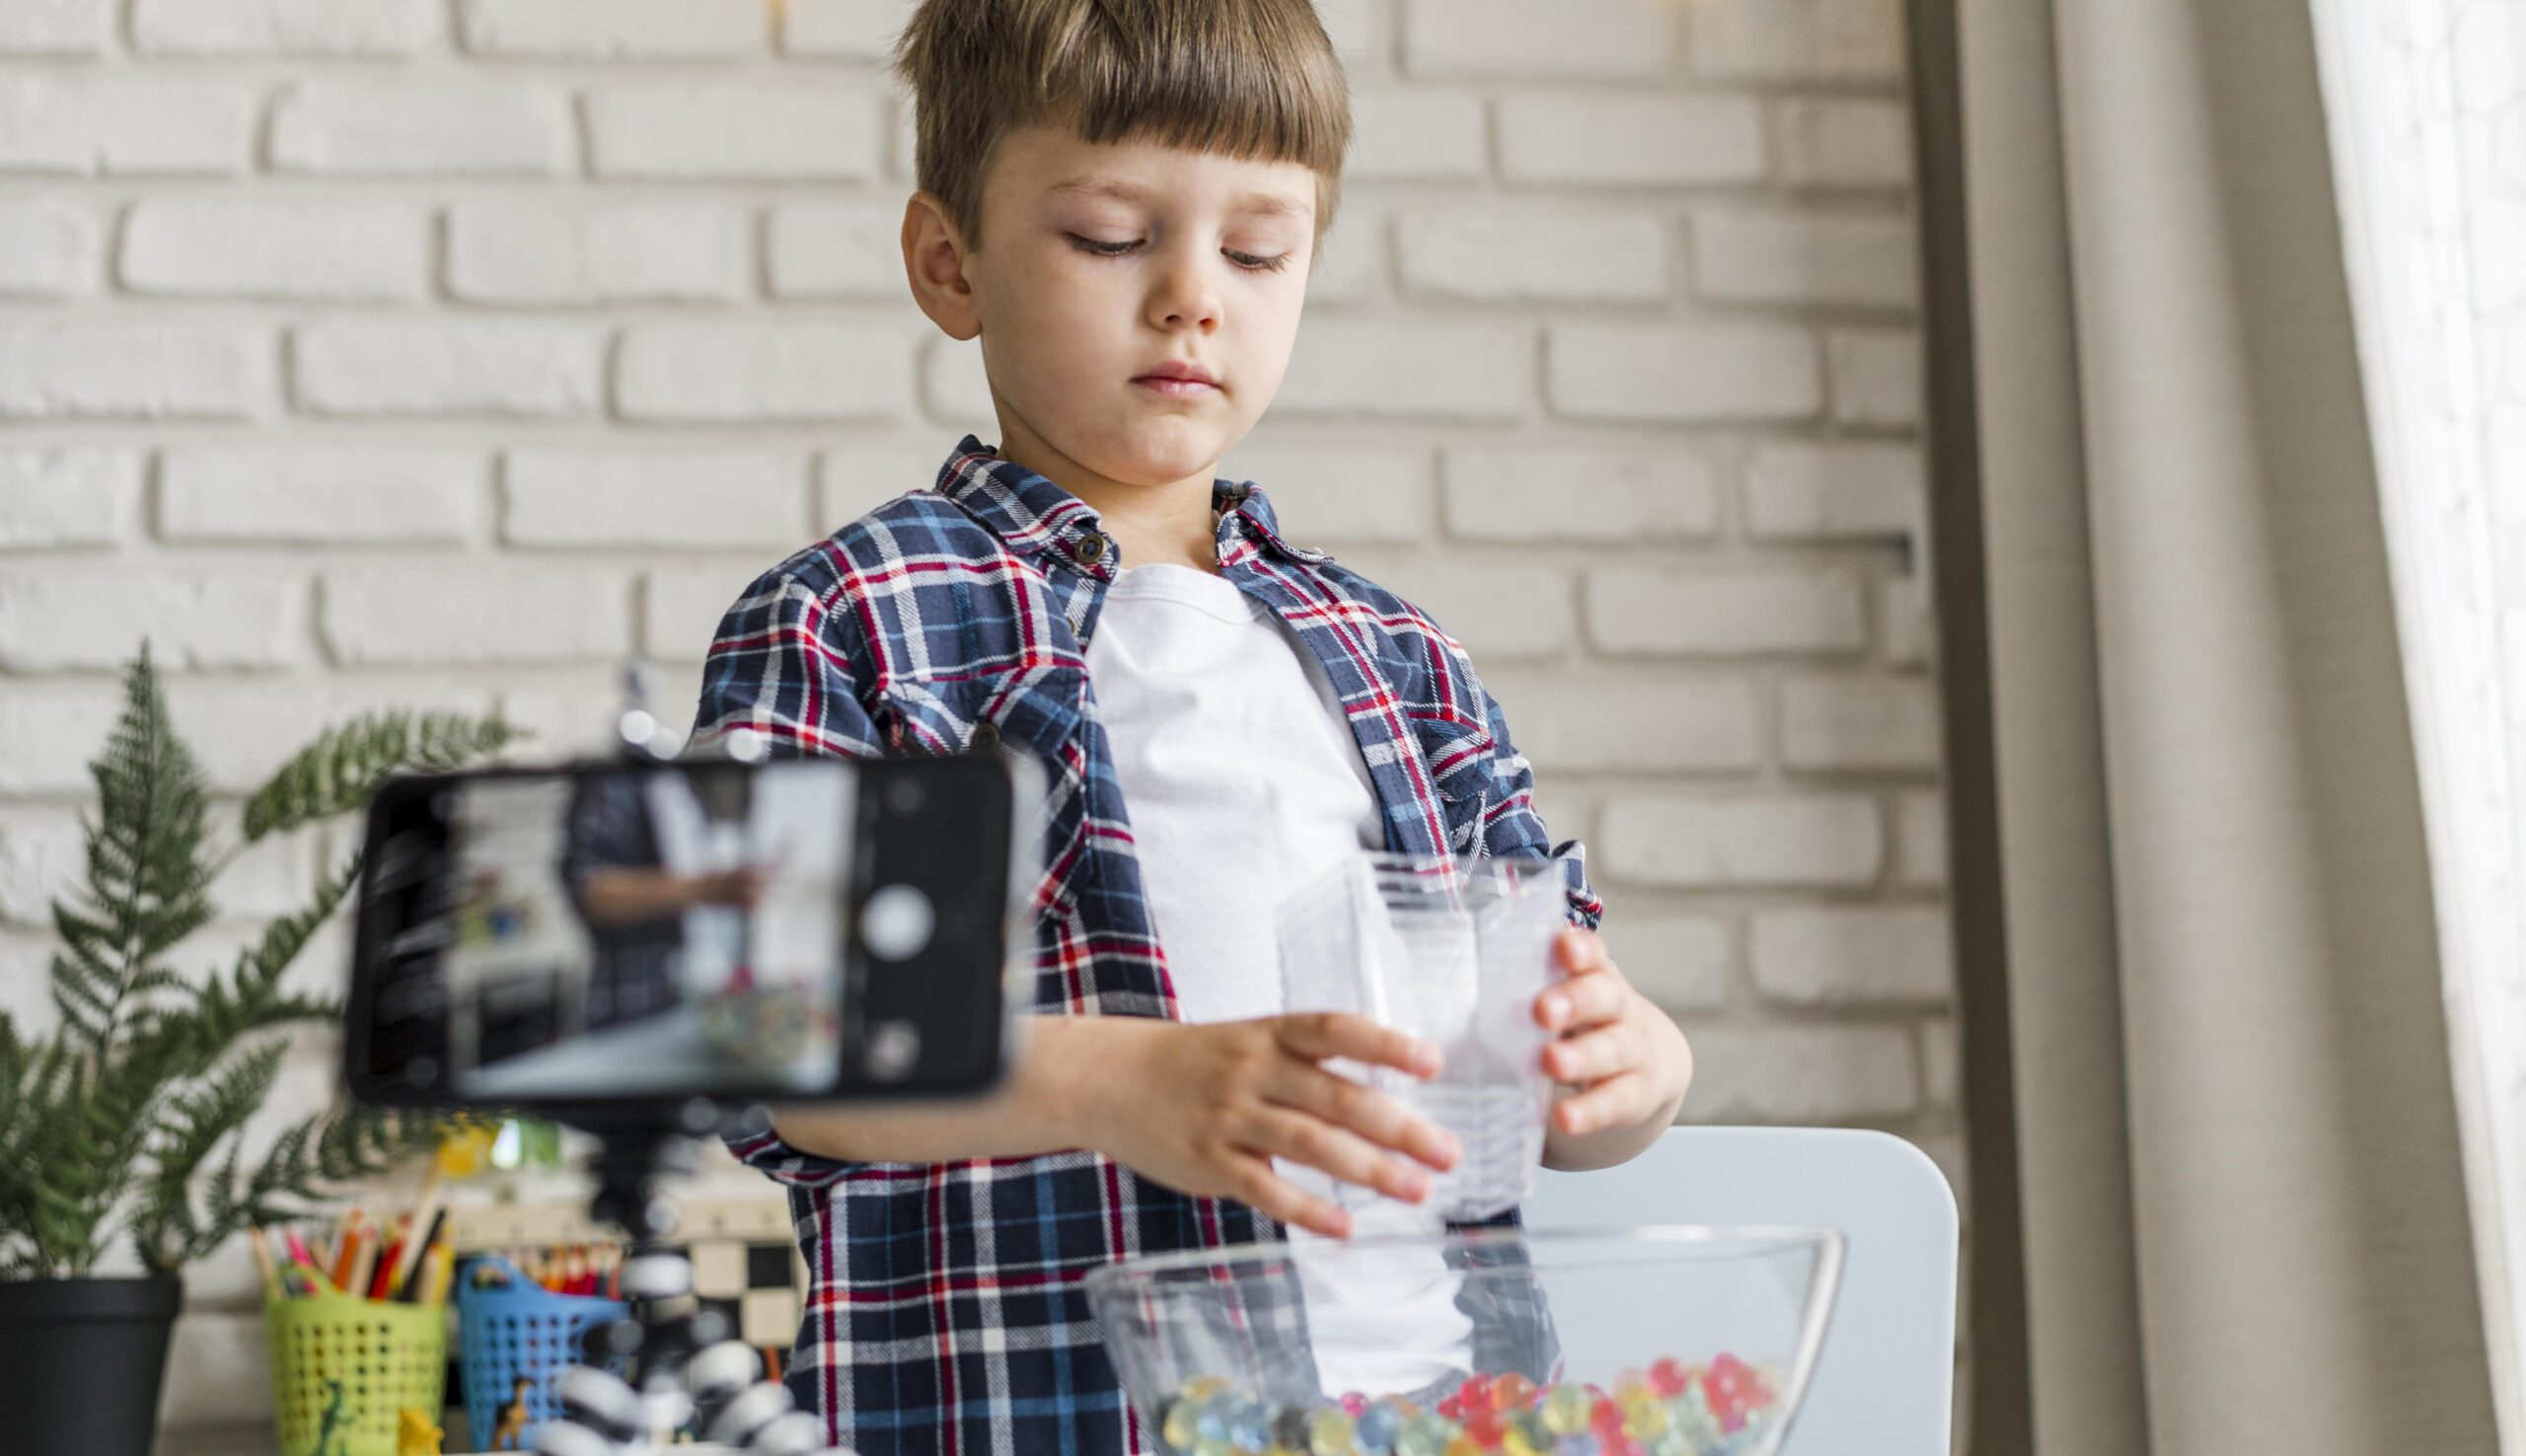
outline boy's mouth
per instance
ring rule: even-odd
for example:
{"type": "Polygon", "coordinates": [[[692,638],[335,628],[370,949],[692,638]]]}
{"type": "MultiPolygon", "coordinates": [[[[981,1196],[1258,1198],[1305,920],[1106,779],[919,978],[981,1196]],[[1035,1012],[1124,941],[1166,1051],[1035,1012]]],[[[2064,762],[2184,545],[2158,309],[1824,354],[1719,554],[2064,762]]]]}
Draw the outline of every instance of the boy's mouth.
{"type": "Polygon", "coordinates": [[[1171,399],[1191,399],[1219,389],[1218,381],[1210,372],[1198,365],[1170,361],[1135,378],[1132,382],[1171,399]]]}

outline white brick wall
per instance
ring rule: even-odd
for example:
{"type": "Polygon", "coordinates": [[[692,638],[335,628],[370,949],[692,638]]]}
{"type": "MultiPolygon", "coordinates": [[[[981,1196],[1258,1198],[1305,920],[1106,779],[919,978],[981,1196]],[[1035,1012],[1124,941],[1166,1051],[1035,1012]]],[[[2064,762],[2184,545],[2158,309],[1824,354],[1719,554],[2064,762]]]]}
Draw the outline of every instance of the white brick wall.
{"type": "Polygon", "coordinates": [[[106,231],[98,214],[55,199],[41,198],[0,203],[0,294],[27,296],[68,296],[88,294],[101,276],[106,231]]]}
{"type": "Polygon", "coordinates": [[[732,58],[761,53],[767,43],[771,13],[769,8],[728,4],[694,4],[687,0],[458,0],[459,32],[464,49],[480,55],[549,58],[732,58]]]}
{"type": "Polygon", "coordinates": [[[740,209],[705,203],[670,202],[578,206],[540,201],[462,203],[449,210],[446,222],[446,286],[458,301],[497,305],[581,305],[612,302],[740,302],[753,283],[746,214],[740,209]]]}
{"type": "Polygon", "coordinates": [[[567,171],[576,155],[568,93],[558,87],[488,78],[354,80],[318,75],[283,90],[271,103],[269,157],[274,171],[341,176],[550,176],[567,171]]]}
{"type": "Polygon", "coordinates": [[[0,48],[12,54],[41,55],[46,54],[73,55],[92,53],[104,40],[108,12],[104,0],[24,0],[0,12],[0,48]]]}
{"type": "Polygon", "coordinates": [[[147,458],[141,451],[89,447],[12,448],[0,455],[0,548],[110,546],[129,534],[133,526],[147,458]]]}
{"type": "Polygon", "coordinates": [[[170,317],[145,321],[130,317],[15,311],[0,328],[0,420],[21,421],[117,417],[243,420],[269,408],[275,376],[272,332],[263,328],[170,317]]]}
{"type": "Polygon", "coordinates": [[[1501,97],[1496,106],[1504,179],[1520,183],[1671,186],[1758,182],[1764,177],[1766,162],[1761,111],[1751,97],[1713,95],[1620,94],[1597,88],[1501,97]]]}
{"type": "Polygon", "coordinates": [[[882,112],[875,96],[804,80],[764,83],[682,80],[675,82],[609,86],[590,92],[586,102],[590,169],[602,179],[701,180],[707,179],[873,181],[879,164],[882,112]]]}
{"type": "MultiPolygon", "coordinates": [[[[233,797],[319,725],[368,705],[502,707],[571,743],[603,731],[617,657],[638,648],[664,663],[680,714],[717,614],[754,570],[882,499],[925,485],[961,430],[995,436],[976,350],[941,339],[906,299],[897,237],[908,181],[908,118],[880,69],[899,0],[0,0],[0,1003],[39,1012],[44,900],[70,873],[84,768],[115,707],[113,668],[147,630],[218,792],[233,797]]],[[[1935,666],[1916,543],[1924,486],[1898,0],[1326,0],[1355,87],[1359,144],[1279,404],[1225,468],[1271,489],[1291,529],[1417,597],[1474,650],[1529,757],[1555,833],[1588,837],[1625,969],[1692,1031],[1700,1067],[1687,1118],[1843,1122],[1898,1130],[1955,1162],[1958,1121],[1935,666]]],[[[222,945],[286,904],[326,851],[300,843],[241,864],[223,884],[222,945]]],[[[197,1354],[179,1362],[173,1423],[260,1409],[248,1372],[235,1400],[197,1354]]],[[[234,1302],[243,1282],[210,1278],[196,1299],[234,1302]]]]}
{"type": "Polygon", "coordinates": [[[1485,76],[1523,81],[1561,76],[1652,81],[1671,72],[1678,28],[1676,7],[1630,0],[1561,0],[1546,6],[1524,0],[1405,0],[1402,55],[1405,71],[1413,77],[1485,76]]]}
{"type": "Polygon", "coordinates": [[[300,328],[292,339],[293,402],[306,414],[339,416],[580,416],[592,413],[600,401],[605,336],[597,329],[574,325],[454,317],[417,320],[396,317],[341,317],[300,328]]]}
{"type": "Polygon", "coordinates": [[[133,0],[130,15],[131,39],[139,51],[153,55],[239,56],[277,54],[320,56],[405,55],[421,48],[432,33],[436,19],[433,0],[133,0]]]}
{"type": "Polygon", "coordinates": [[[1814,417],[1822,402],[1815,343],[1806,328],[1775,323],[1698,322],[1681,325],[1573,324],[1553,328],[1548,340],[1548,392],[1555,410],[1574,419],[1657,424],[1797,422],[1814,417]]]}
{"type": "Polygon", "coordinates": [[[126,291],[140,295],[389,303],[416,303],[426,294],[430,244],[424,211],[414,205],[356,202],[261,202],[219,200],[160,200],[137,202],[124,217],[116,267],[117,279],[126,291]]]}
{"type": "Polygon", "coordinates": [[[134,175],[157,176],[236,174],[248,165],[259,100],[256,88],[242,81],[163,71],[117,73],[30,67],[12,71],[0,84],[0,168],[30,176],[134,175]]]}
{"type": "Polygon", "coordinates": [[[372,543],[380,546],[426,546],[462,545],[480,538],[486,469],[482,451],[458,447],[384,449],[371,446],[258,447],[203,444],[174,446],[160,453],[156,501],[158,534],[170,544],[241,543],[372,543]]]}
{"type": "Polygon", "coordinates": [[[1651,211],[1581,210],[1562,205],[1485,203],[1412,210],[1396,220],[1396,246],[1405,289],[1437,298],[1475,300],[1603,301],[1658,300],[1669,292],[1672,248],[1662,219],[1651,211]]]}

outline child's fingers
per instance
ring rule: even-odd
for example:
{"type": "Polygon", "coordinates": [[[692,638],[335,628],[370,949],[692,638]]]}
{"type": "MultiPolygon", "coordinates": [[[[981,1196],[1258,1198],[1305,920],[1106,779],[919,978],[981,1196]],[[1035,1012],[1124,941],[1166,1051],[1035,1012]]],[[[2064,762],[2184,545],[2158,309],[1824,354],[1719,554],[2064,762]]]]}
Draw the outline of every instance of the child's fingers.
{"type": "Polygon", "coordinates": [[[1391,1066],[1425,1078],[1437,1074],[1442,1063],[1437,1048],[1400,1031],[1382,1027],[1360,1016],[1337,1012],[1309,1012],[1273,1018],[1275,1035],[1285,1049],[1311,1061],[1344,1056],[1369,1064],[1391,1066]]]}
{"type": "Polygon", "coordinates": [[[1565,1039],[1544,1049],[1543,1068],[1554,1081],[1587,1086],[1640,1067],[1645,1059],[1639,1041],[1630,1028],[1618,1023],[1597,1031],[1565,1039]]]}
{"type": "Polygon", "coordinates": [[[1585,975],[1546,989],[1536,997],[1534,1012],[1538,1024],[1551,1031],[1587,1027],[1617,1020],[1626,1008],[1625,986],[1614,976],[1585,975]]]}
{"type": "Polygon", "coordinates": [[[1430,1191],[1430,1175],[1413,1165],[1382,1153],[1365,1139],[1317,1118],[1285,1109],[1265,1109],[1253,1118],[1248,1142],[1255,1148],[1322,1171],[1340,1180],[1367,1187],[1405,1202],[1419,1202],[1430,1191]]]}
{"type": "Polygon", "coordinates": [[[1564,926],[1556,937],[1555,947],[1561,966],[1575,975],[1610,967],[1611,962],[1598,933],[1582,926],[1564,926]]]}
{"type": "Polygon", "coordinates": [[[1350,1215],[1333,1203],[1302,1192],[1295,1185],[1273,1173],[1268,1159],[1257,1157],[1230,1180],[1229,1196],[1284,1223],[1297,1225],[1331,1238],[1347,1238],[1350,1232],[1350,1215]]]}
{"type": "Polygon", "coordinates": [[[1262,1094],[1279,1105],[1303,1113],[1319,1123],[1345,1128],[1372,1143],[1412,1156],[1442,1171],[1452,1166],[1460,1150],[1451,1134],[1415,1114],[1393,1098],[1365,1085],[1304,1062],[1291,1062],[1265,1083],[1262,1094]]]}
{"type": "Polygon", "coordinates": [[[1639,1072],[1626,1072],[1595,1084],[1585,1092],[1567,1098],[1556,1104],[1551,1115],[1554,1125],[1567,1134],[1578,1134],[1637,1122],[1657,1105],[1648,1078],[1639,1072]]]}

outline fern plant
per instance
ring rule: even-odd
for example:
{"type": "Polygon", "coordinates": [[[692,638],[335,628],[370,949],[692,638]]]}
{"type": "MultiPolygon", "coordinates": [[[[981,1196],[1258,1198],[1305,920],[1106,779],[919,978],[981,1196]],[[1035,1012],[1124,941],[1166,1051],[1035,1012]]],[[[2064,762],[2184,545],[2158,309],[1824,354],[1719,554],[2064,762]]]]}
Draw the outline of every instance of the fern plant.
{"type": "Polygon", "coordinates": [[[367,715],[320,734],[247,800],[240,843],[214,847],[203,775],[171,722],[146,642],[125,674],[123,707],[102,755],[90,765],[99,798],[93,822],[83,815],[85,884],[53,906],[59,946],[49,965],[57,1024],[42,1037],[28,1036],[0,1011],[0,1279],[87,1275],[120,1233],[151,1274],[172,1274],[247,1227],[309,1214],[324,1186],[372,1176],[432,1145],[453,1119],[334,1106],[288,1125],[259,1159],[245,1158],[243,1127],[269,1093],[296,1024],[335,1020],[339,1001],[286,990],[282,975],[360,875],[358,850],[321,880],[307,906],[272,922],[226,966],[195,984],[169,967],[168,954],[214,915],[208,890],[217,876],[248,845],[358,808],[382,779],[397,770],[449,768],[497,750],[522,735],[502,719],[396,712],[367,715]]]}

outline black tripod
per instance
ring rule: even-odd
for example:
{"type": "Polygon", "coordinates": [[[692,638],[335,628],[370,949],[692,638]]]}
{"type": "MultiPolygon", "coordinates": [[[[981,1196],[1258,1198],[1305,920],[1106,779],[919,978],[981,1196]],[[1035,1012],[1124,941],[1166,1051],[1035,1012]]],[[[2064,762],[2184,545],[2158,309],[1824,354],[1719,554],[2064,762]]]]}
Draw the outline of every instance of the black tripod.
{"type": "Polygon", "coordinates": [[[697,1101],[693,1127],[672,1131],[591,1118],[571,1118],[601,1138],[591,1209],[596,1221],[624,1228],[632,1246],[622,1270],[622,1292],[631,1309],[624,1319],[590,1329],[583,1338],[582,1363],[561,1375],[556,1388],[566,1417],[539,1427],[535,1448],[545,1456],[627,1456],[692,1421],[704,1438],[758,1456],[848,1456],[825,1445],[820,1420],[798,1409],[784,1384],[760,1378],[762,1362],[717,1310],[703,1306],[693,1294],[691,1266],[682,1252],[666,1244],[675,1227],[675,1211],[654,1186],[661,1175],[688,1170],[690,1148],[684,1136],[715,1128],[716,1112],[697,1101]],[[628,1359],[628,1373],[618,1376],[605,1367],[628,1359]]]}

